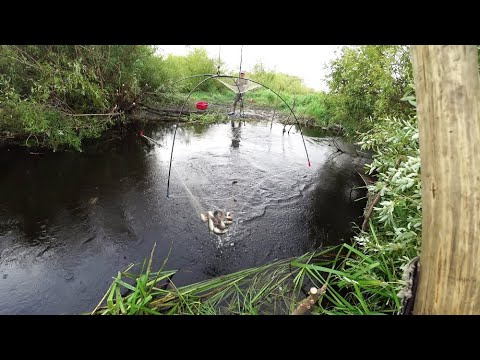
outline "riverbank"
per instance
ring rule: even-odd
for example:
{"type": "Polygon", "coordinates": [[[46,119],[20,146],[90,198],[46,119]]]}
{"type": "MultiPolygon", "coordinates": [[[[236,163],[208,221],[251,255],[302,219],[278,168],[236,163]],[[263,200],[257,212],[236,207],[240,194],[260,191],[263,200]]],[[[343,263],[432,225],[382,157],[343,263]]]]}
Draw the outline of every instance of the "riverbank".
{"type": "MultiPolygon", "coordinates": [[[[225,104],[211,104],[207,110],[203,111],[198,110],[191,104],[183,109],[174,105],[161,107],[143,104],[139,104],[127,114],[114,118],[110,127],[105,130],[97,137],[83,140],[83,144],[90,144],[117,139],[132,131],[138,133],[146,124],[164,122],[197,123],[221,123],[229,121],[255,121],[276,122],[284,125],[285,131],[289,131],[291,127],[299,124],[302,128],[306,128],[324,132],[324,136],[344,136],[344,128],[339,124],[328,126],[321,126],[317,124],[315,118],[295,115],[296,119],[292,116],[265,106],[254,105],[246,107],[242,117],[238,113],[232,116],[228,115],[230,108],[225,104]]],[[[0,135],[0,151],[12,148],[23,148],[28,152],[34,154],[52,150],[45,140],[45,135],[36,134],[14,133],[4,130],[0,135]]],[[[61,147],[56,151],[70,151],[70,147],[61,147]]]]}

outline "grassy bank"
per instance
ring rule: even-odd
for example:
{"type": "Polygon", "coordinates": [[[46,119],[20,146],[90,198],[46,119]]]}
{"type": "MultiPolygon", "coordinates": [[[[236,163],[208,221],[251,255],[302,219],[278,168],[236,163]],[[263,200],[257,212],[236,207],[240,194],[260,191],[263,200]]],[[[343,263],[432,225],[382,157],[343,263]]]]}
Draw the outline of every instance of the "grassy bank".
{"type": "MultiPolygon", "coordinates": [[[[280,95],[287,103],[293,111],[297,118],[308,119],[310,123],[316,126],[323,126],[327,127],[334,124],[329,119],[326,112],[325,103],[326,94],[321,92],[310,92],[312,93],[300,94],[281,93],[280,95]]],[[[283,115],[292,119],[291,112],[285,103],[276,95],[271,91],[267,89],[256,89],[245,94],[244,107],[246,111],[258,109],[267,109],[283,115]]],[[[198,101],[206,101],[213,105],[221,106],[230,111],[233,105],[235,94],[230,91],[213,93],[199,92],[194,92],[191,96],[190,106],[192,106],[198,101]]],[[[182,96],[186,98],[187,94],[182,96]]],[[[239,105],[236,106],[238,111],[239,105]]]]}

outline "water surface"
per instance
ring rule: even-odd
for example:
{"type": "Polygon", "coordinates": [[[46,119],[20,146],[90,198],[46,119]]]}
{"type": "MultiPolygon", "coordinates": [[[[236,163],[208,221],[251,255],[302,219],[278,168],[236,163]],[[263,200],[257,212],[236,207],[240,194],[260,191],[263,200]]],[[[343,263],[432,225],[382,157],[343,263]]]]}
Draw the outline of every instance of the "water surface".
{"type": "Polygon", "coordinates": [[[113,277],[131,263],[138,264],[149,255],[155,242],[154,268],[159,268],[171,248],[167,269],[179,269],[173,280],[180,285],[258,265],[274,260],[299,255],[324,244],[334,244],[350,237],[352,221],[360,222],[365,201],[354,201],[365,196],[362,182],[354,167],[360,168],[364,160],[337,151],[337,146],[352,153],[352,145],[321,137],[305,129],[305,140],[311,163],[309,168],[301,135],[293,129],[289,135],[282,133],[283,125],[264,122],[239,124],[238,120],[232,123],[203,126],[181,126],[177,131],[170,184],[170,197],[166,197],[168,170],[174,125],[159,125],[147,127],[145,133],[163,146],[152,145],[133,133],[121,141],[107,143],[83,153],[67,152],[32,155],[25,151],[3,150],[0,156],[0,314],[76,314],[93,309],[110,285],[113,277]],[[233,213],[234,221],[225,235],[213,235],[199,218],[200,211],[222,209],[233,213]]]}

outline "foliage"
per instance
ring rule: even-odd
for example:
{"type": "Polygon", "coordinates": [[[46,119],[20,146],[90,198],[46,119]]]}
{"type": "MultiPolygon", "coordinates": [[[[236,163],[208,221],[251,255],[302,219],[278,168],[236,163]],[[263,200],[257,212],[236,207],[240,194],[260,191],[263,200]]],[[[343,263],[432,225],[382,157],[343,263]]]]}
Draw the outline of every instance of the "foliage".
{"type": "Polygon", "coordinates": [[[209,124],[221,122],[226,120],[226,117],[224,112],[211,112],[207,113],[199,114],[193,113],[189,115],[189,121],[192,122],[196,122],[205,124],[209,124]]]}
{"type": "Polygon", "coordinates": [[[367,121],[368,118],[380,118],[386,116],[402,117],[409,112],[408,104],[399,101],[408,89],[408,84],[412,82],[413,78],[408,46],[388,45],[376,46],[366,46],[343,47],[340,56],[332,62],[330,66],[329,83],[330,91],[326,106],[327,111],[333,122],[345,124],[355,122],[357,130],[361,132],[369,130],[372,123],[367,121]]]}
{"type": "MultiPolygon", "coordinates": [[[[363,136],[360,142],[363,149],[371,150],[375,153],[373,162],[367,167],[370,174],[376,173],[378,180],[375,184],[369,186],[369,190],[374,193],[380,192],[381,198],[380,202],[374,209],[374,214],[370,224],[370,233],[362,233],[355,237],[356,242],[362,247],[362,252],[373,258],[383,258],[388,259],[392,266],[392,275],[397,284],[396,291],[402,283],[400,282],[402,267],[418,254],[420,250],[421,234],[421,187],[419,137],[415,113],[403,119],[385,117],[372,123],[372,130],[363,136]]],[[[415,105],[414,96],[407,96],[403,98],[415,105]]]]}
{"type": "MultiPolygon", "coordinates": [[[[327,96],[324,92],[311,92],[298,94],[286,92],[280,94],[289,106],[294,112],[297,117],[313,117],[318,125],[328,125],[329,120],[326,116],[324,103],[327,96]]],[[[259,89],[247,94],[246,98],[248,102],[252,103],[258,106],[275,108],[290,116],[291,112],[287,105],[273,93],[266,89],[259,89]]]]}
{"type": "MultiPolygon", "coordinates": [[[[195,75],[208,74],[217,74],[217,68],[213,59],[209,58],[205,49],[201,48],[195,48],[185,56],[169,55],[165,60],[165,65],[166,73],[171,83],[177,86],[168,88],[171,91],[189,92],[203,80],[207,78],[206,76],[187,78],[195,75]]],[[[198,91],[206,91],[210,92],[219,91],[225,92],[224,86],[216,81],[208,80],[198,87],[198,91]]]]}
{"type": "Polygon", "coordinates": [[[282,93],[287,92],[291,94],[304,94],[314,91],[306,87],[302,79],[299,77],[283,73],[276,72],[267,70],[263,64],[257,63],[254,68],[251,74],[247,74],[247,78],[250,78],[265,85],[275,91],[282,93]]]}
{"type": "MultiPolygon", "coordinates": [[[[227,89],[227,92],[211,92],[197,91],[192,94],[191,98],[193,102],[200,101],[206,101],[210,104],[217,105],[228,105],[226,106],[232,105],[235,94],[231,91],[227,89]]],[[[248,93],[246,97],[247,99],[251,93],[248,93]]],[[[183,100],[185,100],[185,96],[183,96],[183,100]]]]}
{"type": "Polygon", "coordinates": [[[126,113],[134,107],[136,101],[145,90],[159,87],[166,76],[160,70],[153,72],[152,68],[159,68],[162,60],[154,55],[154,50],[151,46],[109,45],[48,45],[8,46],[0,46],[0,129],[24,137],[35,136],[38,145],[49,146],[55,149],[61,146],[71,146],[80,151],[82,138],[97,137],[113,122],[112,116],[74,116],[79,114],[126,113]]]}

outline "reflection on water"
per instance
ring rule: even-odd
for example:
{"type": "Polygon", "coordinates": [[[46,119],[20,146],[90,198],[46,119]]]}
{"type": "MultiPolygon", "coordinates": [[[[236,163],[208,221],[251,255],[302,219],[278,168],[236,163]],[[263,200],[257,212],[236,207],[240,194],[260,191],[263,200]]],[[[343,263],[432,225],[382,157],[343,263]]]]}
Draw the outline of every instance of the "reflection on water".
{"type": "Polygon", "coordinates": [[[238,148],[240,144],[241,139],[241,135],[242,121],[240,120],[238,120],[238,124],[239,125],[235,126],[235,120],[232,119],[231,121],[232,135],[232,148],[238,148]]]}
{"type": "Polygon", "coordinates": [[[172,125],[150,126],[144,132],[162,146],[153,146],[134,134],[119,142],[114,142],[83,152],[47,153],[35,156],[21,151],[3,151],[0,157],[0,314],[47,314],[80,313],[93,308],[107,290],[113,276],[133,262],[139,264],[157,243],[153,267],[159,267],[170,250],[167,268],[180,270],[173,280],[180,285],[261,264],[276,259],[299,255],[324,243],[334,243],[349,236],[351,222],[359,220],[365,202],[353,200],[363,197],[361,180],[351,166],[356,160],[346,154],[336,153],[336,148],[328,139],[305,136],[312,166],[308,167],[302,140],[296,131],[283,135],[281,125],[266,123],[247,123],[233,120],[227,124],[182,126],[178,129],[173,160],[170,197],[166,198],[166,184],[174,129],[172,125]],[[200,212],[217,208],[233,212],[234,221],[223,236],[211,234],[199,217],[200,212]]]}
{"type": "Polygon", "coordinates": [[[309,217],[309,225],[312,237],[324,245],[335,245],[343,240],[347,240],[354,234],[353,229],[354,223],[361,223],[363,219],[363,209],[366,203],[361,199],[365,199],[367,191],[359,180],[359,176],[349,162],[348,158],[344,156],[339,156],[335,159],[328,159],[322,168],[322,174],[330,180],[326,182],[319,179],[314,180],[315,187],[312,193],[312,216],[309,217]],[[350,219],[351,223],[351,227],[338,225],[345,225],[345,219],[350,219]],[[339,218],[340,213],[344,218],[339,218]]]}

